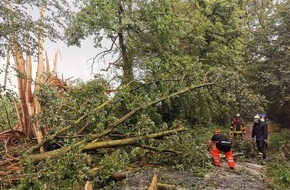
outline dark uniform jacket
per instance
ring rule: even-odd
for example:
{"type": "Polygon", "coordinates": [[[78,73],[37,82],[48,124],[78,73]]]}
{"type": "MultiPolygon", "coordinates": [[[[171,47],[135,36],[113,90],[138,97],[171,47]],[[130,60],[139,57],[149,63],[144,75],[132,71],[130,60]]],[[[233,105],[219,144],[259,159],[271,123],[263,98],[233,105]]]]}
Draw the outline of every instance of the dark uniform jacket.
{"type": "Polygon", "coordinates": [[[255,138],[256,136],[256,139],[267,140],[268,138],[268,128],[267,123],[264,123],[260,122],[258,123],[254,123],[252,130],[252,138],[255,138]]]}
{"type": "Polygon", "coordinates": [[[231,149],[231,143],[227,137],[222,134],[216,134],[212,136],[211,140],[216,143],[216,146],[218,150],[225,152],[229,152],[231,149]]]}

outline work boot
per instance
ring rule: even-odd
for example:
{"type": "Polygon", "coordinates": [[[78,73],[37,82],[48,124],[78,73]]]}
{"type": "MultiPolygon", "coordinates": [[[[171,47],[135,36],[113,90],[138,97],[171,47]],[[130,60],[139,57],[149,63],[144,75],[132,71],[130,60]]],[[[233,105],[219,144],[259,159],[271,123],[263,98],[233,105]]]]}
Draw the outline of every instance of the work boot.
{"type": "Polygon", "coordinates": [[[266,153],[263,153],[263,154],[262,158],[265,159],[266,159],[266,153]]]}

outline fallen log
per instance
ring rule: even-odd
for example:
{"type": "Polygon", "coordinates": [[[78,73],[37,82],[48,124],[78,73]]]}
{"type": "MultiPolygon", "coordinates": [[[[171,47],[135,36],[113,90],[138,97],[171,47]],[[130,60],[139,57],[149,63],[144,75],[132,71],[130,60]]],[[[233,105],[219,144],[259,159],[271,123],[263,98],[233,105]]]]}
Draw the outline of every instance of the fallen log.
{"type": "Polygon", "coordinates": [[[244,153],[242,152],[236,152],[238,153],[233,153],[233,157],[244,156],[244,153]]]}
{"type": "Polygon", "coordinates": [[[158,182],[157,185],[157,189],[160,190],[174,190],[178,188],[174,185],[166,184],[158,182]]]}
{"type": "Polygon", "coordinates": [[[127,173],[116,172],[114,173],[109,177],[115,181],[120,181],[127,178],[127,173]]]}
{"type": "MultiPolygon", "coordinates": [[[[211,86],[216,84],[213,82],[211,83],[206,83],[188,88],[185,89],[174,93],[164,97],[158,99],[148,103],[146,106],[141,106],[134,109],[129,112],[119,119],[117,120],[113,123],[106,129],[100,133],[92,135],[91,135],[90,139],[94,139],[97,140],[97,139],[107,135],[114,131],[117,127],[129,118],[140,111],[145,109],[158,103],[170,98],[174,97],[179,96],[195,89],[202,88],[206,86],[211,86]]],[[[72,145],[67,146],[69,147],[64,147],[60,149],[54,151],[46,152],[43,153],[43,156],[34,155],[32,159],[34,159],[34,162],[40,161],[40,160],[44,159],[45,155],[49,156],[49,157],[57,155],[60,152],[66,152],[70,150],[72,145]]],[[[49,140],[45,140],[45,141],[33,147],[28,150],[28,153],[30,153],[34,150],[38,149],[40,147],[46,142],[48,142],[52,140],[63,133],[65,131],[72,127],[70,126],[67,127],[56,134],[52,135],[52,137],[48,137],[49,140]]],[[[80,141],[74,145],[72,146],[81,146],[87,143],[89,141],[85,139],[80,141]]],[[[85,115],[82,117],[78,119],[81,120],[88,115],[85,115]]]]}
{"type": "MultiPolygon", "coordinates": [[[[199,85],[193,86],[189,88],[184,89],[166,96],[150,102],[147,105],[138,107],[132,110],[119,119],[118,119],[114,122],[105,130],[100,133],[92,135],[91,138],[93,139],[97,139],[111,133],[112,132],[121,124],[129,118],[137,113],[142,110],[147,109],[147,108],[165,100],[168,99],[178,96],[179,96],[195,89],[202,88],[206,86],[212,86],[216,83],[212,82],[210,83],[206,83],[199,85]]],[[[33,151],[38,149],[46,143],[51,141],[58,136],[62,134],[69,129],[74,125],[70,125],[66,127],[65,127],[51,136],[47,137],[47,139],[31,148],[26,152],[30,153],[33,151]]],[[[109,100],[96,108],[97,109],[93,111],[97,111],[105,106],[113,100],[109,100]]],[[[81,116],[76,122],[75,120],[74,124],[80,123],[79,122],[88,116],[88,114],[81,116]]],[[[84,144],[89,141],[85,140],[84,140],[76,144],[80,145],[84,144]]]]}
{"type": "MultiPolygon", "coordinates": [[[[105,141],[99,142],[95,142],[87,144],[82,147],[82,151],[86,152],[89,151],[102,148],[111,148],[120,146],[129,145],[136,143],[141,140],[144,140],[154,138],[159,138],[163,136],[171,135],[180,132],[184,131],[187,129],[184,127],[183,127],[175,129],[151,134],[140,137],[130,138],[119,140],[105,141]]],[[[73,147],[69,146],[68,146],[63,148],[52,151],[31,155],[31,161],[33,162],[37,162],[58,154],[61,153],[69,151],[73,147]]]]}
{"type": "Polygon", "coordinates": [[[181,127],[181,128],[170,130],[152,134],[146,135],[141,137],[129,138],[118,140],[107,141],[97,142],[90,143],[86,145],[81,149],[84,151],[89,151],[101,148],[110,148],[119,146],[130,145],[134,144],[141,140],[151,139],[154,138],[158,138],[176,133],[181,132],[186,130],[186,128],[185,127],[181,127]]]}
{"type": "Polygon", "coordinates": [[[67,152],[71,150],[72,148],[72,146],[65,146],[67,147],[63,147],[63,148],[50,151],[37,154],[33,155],[31,155],[31,162],[35,163],[45,159],[48,158],[58,155],[58,154],[67,152]]]}

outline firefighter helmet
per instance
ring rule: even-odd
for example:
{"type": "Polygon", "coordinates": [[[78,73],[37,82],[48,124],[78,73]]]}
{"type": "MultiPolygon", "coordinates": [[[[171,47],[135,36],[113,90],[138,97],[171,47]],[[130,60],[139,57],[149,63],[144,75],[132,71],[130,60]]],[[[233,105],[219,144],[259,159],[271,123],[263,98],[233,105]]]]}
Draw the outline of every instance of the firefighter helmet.
{"type": "Polygon", "coordinates": [[[221,130],[217,130],[216,129],[215,134],[221,134],[221,130]]]}
{"type": "Polygon", "coordinates": [[[255,115],[254,118],[254,122],[259,123],[257,122],[261,121],[261,117],[260,119],[259,115],[255,115]]]}

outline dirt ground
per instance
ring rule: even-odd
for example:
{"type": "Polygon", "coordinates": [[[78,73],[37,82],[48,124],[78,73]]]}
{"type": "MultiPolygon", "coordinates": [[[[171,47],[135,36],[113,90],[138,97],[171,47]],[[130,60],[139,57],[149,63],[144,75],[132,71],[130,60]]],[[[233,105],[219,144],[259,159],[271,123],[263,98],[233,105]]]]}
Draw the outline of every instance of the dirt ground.
{"type": "MultiPolygon", "coordinates": [[[[213,167],[212,170],[203,177],[197,177],[188,171],[181,171],[170,169],[162,168],[158,168],[153,169],[151,168],[143,169],[137,172],[128,174],[126,179],[117,183],[116,187],[112,190],[148,190],[154,174],[157,174],[157,182],[164,184],[172,185],[175,187],[168,189],[175,190],[267,190],[266,186],[264,174],[265,167],[263,161],[256,160],[251,163],[237,157],[235,163],[236,165],[234,170],[230,170],[225,159],[222,159],[222,163],[221,167],[213,167]]],[[[251,127],[247,125],[247,133],[244,137],[244,140],[251,140],[251,127]]],[[[163,188],[157,188],[160,189],[165,189],[163,188]]]]}
{"type": "Polygon", "coordinates": [[[213,169],[202,178],[198,178],[191,173],[187,171],[180,171],[169,169],[162,168],[156,169],[143,169],[135,173],[131,173],[127,175],[127,179],[119,182],[118,181],[116,187],[112,190],[148,190],[153,176],[155,173],[157,176],[157,182],[164,184],[172,185],[175,187],[171,190],[239,190],[265,190],[266,188],[263,174],[264,166],[259,164],[243,162],[237,162],[234,170],[229,169],[227,164],[224,159],[221,167],[213,167],[213,169]]]}

